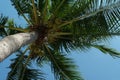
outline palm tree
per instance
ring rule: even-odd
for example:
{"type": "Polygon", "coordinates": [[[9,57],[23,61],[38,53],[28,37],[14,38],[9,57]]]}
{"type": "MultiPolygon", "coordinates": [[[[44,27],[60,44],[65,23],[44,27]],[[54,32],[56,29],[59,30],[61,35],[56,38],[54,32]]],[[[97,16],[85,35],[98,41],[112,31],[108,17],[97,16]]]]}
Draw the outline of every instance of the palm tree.
{"type": "MultiPolygon", "coordinates": [[[[78,49],[83,50],[91,48],[89,47],[94,47],[99,49],[100,50],[104,53],[108,53],[113,56],[120,57],[120,53],[115,51],[110,48],[107,48],[106,46],[98,44],[102,41],[105,41],[114,36],[120,35],[120,29],[119,31],[120,21],[120,10],[119,12],[120,4],[120,0],[66,0],[11,0],[12,4],[18,12],[19,15],[24,17],[24,19],[28,22],[28,26],[25,28],[19,27],[13,22],[2,16],[0,20],[1,24],[0,22],[1,37],[5,37],[0,42],[0,61],[1,61],[14,52],[18,50],[24,45],[26,49],[20,59],[14,61],[16,65],[14,65],[11,67],[13,71],[9,74],[8,79],[12,77],[16,76],[18,80],[28,79],[24,76],[25,73],[28,69],[29,62],[31,62],[31,60],[35,60],[38,64],[43,65],[43,63],[48,62],[50,63],[52,69],[56,79],[61,80],[83,80],[75,69],[76,68],[73,62],[70,58],[67,58],[65,53],[69,53],[71,50],[78,49]],[[16,66],[19,66],[20,63],[22,63],[21,66],[24,66],[23,70],[17,70],[16,66]],[[20,60],[23,59],[25,54],[27,56],[24,61],[20,60]],[[14,72],[14,71],[20,71],[20,74],[14,75],[19,72],[14,72]],[[13,35],[10,34],[15,34],[13,35]]],[[[13,77],[12,80],[14,79],[13,77]]]]}

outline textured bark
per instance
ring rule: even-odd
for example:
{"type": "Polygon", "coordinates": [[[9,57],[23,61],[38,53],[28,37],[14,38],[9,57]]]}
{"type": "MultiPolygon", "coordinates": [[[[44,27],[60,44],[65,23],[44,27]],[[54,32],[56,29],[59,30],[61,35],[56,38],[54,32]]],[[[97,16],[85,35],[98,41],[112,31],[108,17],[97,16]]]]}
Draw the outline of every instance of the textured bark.
{"type": "Polygon", "coordinates": [[[0,41],[0,62],[6,58],[14,52],[16,51],[23,46],[28,44],[36,40],[38,36],[38,33],[36,32],[31,32],[29,33],[20,33],[8,36],[4,38],[0,41]]]}

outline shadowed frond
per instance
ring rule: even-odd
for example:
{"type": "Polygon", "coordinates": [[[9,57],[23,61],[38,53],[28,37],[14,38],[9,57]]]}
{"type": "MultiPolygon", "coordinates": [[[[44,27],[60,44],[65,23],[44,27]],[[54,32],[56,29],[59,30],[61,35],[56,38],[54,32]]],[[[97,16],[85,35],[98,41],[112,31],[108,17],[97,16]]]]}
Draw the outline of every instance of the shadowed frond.
{"type": "Polygon", "coordinates": [[[12,64],[10,66],[11,70],[8,74],[7,80],[38,80],[37,79],[41,80],[45,80],[43,76],[43,72],[42,74],[41,71],[37,69],[34,69],[30,68],[30,62],[29,64],[28,62],[29,65],[26,66],[24,73],[23,72],[25,66],[26,58],[29,56],[25,55],[24,54],[23,52],[22,54],[18,55],[17,56],[15,59],[12,59],[12,64]],[[24,74],[23,79],[22,79],[22,75],[24,74]]]}
{"type": "Polygon", "coordinates": [[[32,25],[32,22],[27,18],[29,17],[25,15],[28,15],[28,13],[31,14],[32,12],[31,13],[32,9],[31,11],[32,7],[32,6],[31,4],[30,6],[31,2],[30,0],[11,0],[12,4],[15,8],[17,11],[19,15],[23,16],[26,21],[27,21],[29,25],[32,25]]]}
{"type": "MultiPolygon", "coordinates": [[[[55,26],[58,28],[62,31],[64,32],[68,32],[74,35],[64,36],[59,36],[55,37],[57,38],[55,42],[53,42],[53,45],[57,44],[55,45],[58,46],[54,48],[58,48],[57,47],[61,48],[61,45],[64,46],[65,49],[71,48],[75,48],[72,46],[76,46],[79,47],[84,48],[84,46],[88,46],[87,43],[93,43],[100,40],[107,40],[113,36],[116,35],[120,35],[120,20],[119,16],[120,12],[119,10],[120,6],[120,1],[118,0],[113,0],[115,1],[109,0],[85,0],[85,2],[81,0],[78,0],[74,1],[73,5],[72,5],[70,10],[68,8],[68,13],[60,18],[61,20],[62,18],[63,24],[62,22],[59,26],[55,26]],[[59,44],[62,43],[64,44],[59,44]]],[[[63,10],[60,12],[64,14],[64,11],[63,10]]]]}
{"type": "Polygon", "coordinates": [[[7,22],[8,18],[4,16],[2,15],[4,14],[0,14],[0,25],[2,26],[3,25],[4,26],[7,22]]]}
{"type": "Polygon", "coordinates": [[[51,62],[51,66],[52,70],[54,73],[56,80],[83,80],[80,76],[78,72],[76,70],[76,66],[75,66],[73,61],[69,58],[68,58],[64,55],[63,55],[59,52],[51,50],[50,48],[46,46],[46,54],[49,59],[51,62]]]}
{"type": "MultiPolygon", "coordinates": [[[[119,2],[120,4],[120,1],[118,0],[113,0],[115,1],[109,0],[85,0],[85,2],[81,0],[76,0],[76,3],[73,4],[75,5],[71,7],[74,8],[71,10],[77,10],[75,11],[70,11],[72,12],[68,14],[71,16],[67,17],[70,19],[69,17],[73,17],[71,18],[72,20],[66,23],[69,23],[67,24],[74,22],[85,19],[86,18],[90,18],[88,17],[94,16],[100,13],[106,12],[109,13],[109,11],[113,11],[113,9],[117,8],[115,9],[119,9],[120,6],[119,2]],[[76,15],[76,19],[75,16],[74,15],[76,15]]],[[[119,11],[119,10],[115,12],[118,12],[119,14],[119,11]]]]}
{"type": "Polygon", "coordinates": [[[1,14],[0,15],[0,35],[1,37],[6,36],[7,36],[7,32],[6,32],[4,27],[8,20],[9,19],[1,14]]]}
{"type": "Polygon", "coordinates": [[[26,14],[30,12],[32,5],[31,4],[31,0],[11,0],[12,4],[13,5],[14,5],[16,10],[17,10],[19,15],[26,14]]]}

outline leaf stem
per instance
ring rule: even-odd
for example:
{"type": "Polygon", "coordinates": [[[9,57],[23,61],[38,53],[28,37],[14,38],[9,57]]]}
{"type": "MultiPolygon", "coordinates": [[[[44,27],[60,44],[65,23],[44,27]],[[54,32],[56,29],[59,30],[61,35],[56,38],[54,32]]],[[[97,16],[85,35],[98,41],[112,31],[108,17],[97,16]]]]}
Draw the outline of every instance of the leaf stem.
{"type": "Polygon", "coordinates": [[[4,26],[0,26],[0,28],[7,28],[13,30],[24,32],[28,32],[29,30],[30,29],[25,29],[19,28],[15,27],[17,28],[13,27],[4,26]]]}
{"type": "Polygon", "coordinates": [[[45,6],[43,12],[43,23],[45,23],[46,17],[45,17],[47,12],[48,0],[45,0],[45,6]]]}
{"type": "Polygon", "coordinates": [[[30,53],[25,63],[24,68],[22,73],[21,78],[20,80],[23,80],[25,71],[28,63],[29,63],[30,57],[31,59],[31,55],[30,53]]]}
{"type": "Polygon", "coordinates": [[[38,25],[38,21],[37,10],[35,6],[34,0],[31,0],[32,2],[33,11],[35,20],[35,24],[38,25]]]}

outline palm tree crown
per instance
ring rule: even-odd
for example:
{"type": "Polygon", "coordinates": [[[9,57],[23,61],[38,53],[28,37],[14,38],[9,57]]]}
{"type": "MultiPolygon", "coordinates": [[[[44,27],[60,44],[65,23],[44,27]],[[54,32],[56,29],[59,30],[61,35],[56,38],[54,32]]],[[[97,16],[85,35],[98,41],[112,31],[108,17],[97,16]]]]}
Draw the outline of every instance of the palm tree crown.
{"type": "MultiPolygon", "coordinates": [[[[18,27],[14,23],[13,21],[9,21],[6,27],[5,23],[7,22],[7,18],[3,18],[3,16],[2,15],[0,21],[1,29],[0,27],[0,32],[4,33],[0,33],[3,37],[8,35],[17,33],[22,32],[30,32],[35,31],[38,33],[38,37],[36,41],[26,46],[26,50],[24,52],[20,50],[16,52],[22,53],[21,58],[15,59],[14,64],[11,65],[12,70],[9,74],[8,79],[16,80],[15,76],[19,80],[25,79],[30,80],[23,75],[23,74],[27,74],[26,71],[30,71],[28,67],[28,66],[32,60],[36,60],[37,64],[41,65],[46,62],[50,62],[50,64],[56,79],[59,80],[83,80],[75,69],[77,67],[73,64],[74,62],[69,58],[67,58],[65,53],[69,53],[71,50],[78,49],[83,50],[92,47],[98,48],[100,50],[104,53],[108,53],[113,56],[120,57],[120,53],[113,50],[104,46],[99,44],[100,41],[105,41],[115,35],[120,35],[120,27],[119,29],[120,23],[120,0],[11,0],[12,4],[15,8],[20,16],[23,16],[26,21],[28,22],[28,26],[26,28],[18,27]],[[17,66],[22,66],[24,69],[20,72],[21,74],[16,75],[14,74],[19,72],[16,72],[18,71],[17,66]],[[26,60],[22,61],[22,59],[23,58],[26,60]],[[15,72],[13,71],[15,70],[17,71],[15,72]],[[14,66],[15,63],[16,66],[14,66]],[[10,27],[7,26],[12,26],[10,27]]],[[[34,70],[33,73],[35,72],[34,70]]]]}

